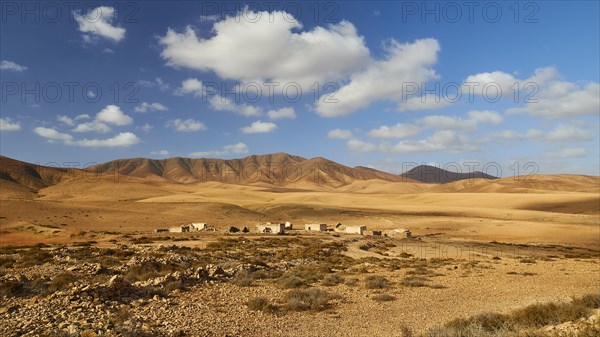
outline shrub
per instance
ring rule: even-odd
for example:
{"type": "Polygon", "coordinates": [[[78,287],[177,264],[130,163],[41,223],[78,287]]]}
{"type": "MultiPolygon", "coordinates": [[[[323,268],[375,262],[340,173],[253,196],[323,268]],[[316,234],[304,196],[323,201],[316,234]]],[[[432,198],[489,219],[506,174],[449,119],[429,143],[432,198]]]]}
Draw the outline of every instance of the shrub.
{"type": "Polygon", "coordinates": [[[49,293],[53,293],[57,291],[62,290],[66,288],[77,280],[77,277],[71,273],[65,272],[59,274],[50,281],[47,285],[47,289],[49,293]]]}
{"type": "Polygon", "coordinates": [[[329,275],[324,278],[322,282],[323,285],[326,286],[334,286],[344,282],[344,278],[336,274],[332,274],[334,275],[329,275]]]}
{"type": "Polygon", "coordinates": [[[365,287],[368,289],[383,289],[388,287],[389,286],[389,282],[385,277],[374,275],[370,275],[365,278],[365,287]]]}
{"type": "Polygon", "coordinates": [[[238,286],[242,286],[247,287],[252,285],[253,283],[253,279],[252,274],[246,271],[240,271],[235,274],[235,275],[230,282],[238,286]]]}
{"type": "Polygon", "coordinates": [[[372,296],[372,299],[376,301],[391,301],[395,300],[395,297],[388,294],[377,294],[372,296]]]}
{"type": "Polygon", "coordinates": [[[271,313],[277,312],[278,310],[277,306],[271,303],[267,298],[263,297],[258,297],[251,300],[250,300],[246,303],[247,307],[251,310],[257,311],[261,311],[271,313]]]}
{"type": "Polygon", "coordinates": [[[307,286],[307,283],[302,279],[294,275],[285,274],[279,278],[278,282],[282,287],[287,288],[298,288],[307,286]]]}
{"type": "Polygon", "coordinates": [[[325,310],[331,306],[330,301],[338,297],[326,291],[321,290],[317,288],[307,288],[309,289],[298,290],[294,290],[287,293],[285,297],[285,308],[290,311],[321,311],[325,310]]]}
{"type": "Polygon", "coordinates": [[[359,279],[355,278],[350,278],[348,279],[344,282],[345,285],[350,286],[355,286],[357,283],[358,285],[359,279]]]}
{"type": "Polygon", "coordinates": [[[406,287],[423,287],[427,286],[427,283],[428,279],[424,277],[416,276],[408,276],[403,279],[400,283],[402,285],[406,287]]]}

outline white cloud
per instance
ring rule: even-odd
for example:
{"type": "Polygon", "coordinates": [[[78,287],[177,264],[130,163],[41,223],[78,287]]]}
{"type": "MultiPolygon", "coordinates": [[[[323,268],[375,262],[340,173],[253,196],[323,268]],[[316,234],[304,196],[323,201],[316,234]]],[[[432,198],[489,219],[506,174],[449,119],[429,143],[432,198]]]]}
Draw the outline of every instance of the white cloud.
{"type": "Polygon", "coordinates": [[[423,128],[419,126],[412,124],[405,124],[400,123],[390,126],[381,126],[368,132],[368,136],[376,138],[404,138],[414,136],[422,132],[423,128]]]}
{"type": "Polygon", "coordinates": [[[269,133],[277,129],[277,125],[275,123],[269,122],[263,122],[259,120],[259,121],[254,122],[249,126],[244,127],[240,129],[244,134],[265,133],[269,133]]]}
{"type": "Polygon", "coordinates": [[[596,138],[594,133],[584,128],[571,125],[560,124],[553,130],[546,132],[536,129],[530,129],[523,133],[510,130],[504,130],[493,134],[488,137],[490,139],[505,139],[514,141],[519,140],[529,139],[544,142],[574,142],[594,140],[596,138]]]}
{"type": "Polygon", "coordinates": [[[424,83],[430,80],[438,78],[431,66],[437,62],[437,53],[441,49],[436,39],[422,39],[414,42],[402,44],[392,39],[386,49],[388,58],[378,61],[372,61],[365,70],[352,74],[349,83],[343,86],[332,95],[327,96],[327,100],[321,98],[316,106],[316,112],[322,116],[329,117],[342,116],[368,106],[373,102],[379,100],[390,100],[396,102],[398,111],[402,109],[403,97],[406,93],[406,83],[424,83]]]}
{"type": "Polygon", "coordinates": [[[62,133],[52,128],[40,127],[36,127],[34,130],[35,133],[40,136],[47,139],[54,141],[54,140],[58,140],[66,142],[69,142],[73,140],[73,138],[70,134],[62,133]]]}
{"type": "Polygon", "coordinates": [[[88,119],[91,117],[87,114],[82,114],[78,115],[73,119],[78,120],[84,119],[88,119]]]}
{"type": "Polygon", "coordinates": [[[271,119],[275,120],[278,119],[294,119],[296,118],[296,114],[294,108],[289,107],[285,107],[277,110],[271,110],[267,112],[267,116],[271,119]]]}
{"type": "Polygon", "coordinates": [[[71,131],[79,133],[90,132],[106,133],[111,131],[112,130],[109,126],[102,122],[95,120],[93,121],[79,124],[71,131]]]}
{"type": "Polygon", "coordinates": [[[553,151],[547,152],[546,156],[553,157],[564,157],[562,158],[571,157],[585,157],[587,156],[587,152],[585,148],[567,148],[556,151],[553,151]]]}
{"type": "Polygon", "coordinates": [[[113,50],[109,48],[106,48],[102,50],[102,53],[107,54],[113,54],[115,53],[114,50],[113,50]]]}
{"type": "Polygon", "coordinates": [[[238,144],[226,145],[220,150],[205,151],[189,153],[188,156],[193,157],[204,157],[219,156],[223,156],[233,154],[244,154],[248,153],[248,146],[243,143],[236,143],[238,144]]]}
{"type": "Polygon", "coordinates": [[[169,155],[169,151],[165,150],[160,150],[158,151],[151,151],[150,154],[153,155],[161,156],[165,156],[169,155]]]}
{"type": "Polygon", "coordinates": [[[115,10],[113,7],[102,6],[89,10],[87,13],[83,14],[79,11],[74,11],[73,15],[78,25],[79,31],[83,33],[83,37],[86,42],[90,42],[99,37],[105,38],[117,42],[118,42],[124,39],[126,30],[121,27],[117,27],[112,25],[115,18],[115,10]]]}
{"type": "Polygon", "coordinates": [[[19,122],[12,122],[10,118],[0,118],[0,131],[17,131],[21,129],[21,126],[19,122]]]}
{"type": "Polygon", "coordinates": [[[415,96],[407,97],[405,101],[400,104],[397,110],[400,112],[407,111],[432,110],[436,110],[448,106],[452,104],[450,100],[441,96],[433,94],[426,94],[421,96],[415,96]]]}
{"type": "Polygon", "coordinates": [[[14,62],[6,60],[2,60],[1,62],[0,60],[0,70],[10,70],[20,72],[22,72],[28,69],[26,66],[20,65],[14,62]]]}
{"type": "Polygon", "coordinates": [[[498,113],[493,111],[485,110],[480,111],[472,110],[467,113],[469,117],[465,118],[457,116],[431,115],[419,119],[413,123],[400,123],[390,126],[381,126],[368,132],[368,136],[376,138],[404,138],[417,135],[428,129],[445,130],[459,130],[465,132],[471,132],[475,131],[480,123],[500,124],[503,120],[503,116],[498,113]]]}
{"type": "Polygon", "coordinates": [[[227,111],[236,113],[243,116],[250,117],[257,117],[262,116],[261,110],[257,107],[245,104],[238,104],[234,102],[230,98],[219,96],[212,96],[209,101],[213,109],[220,111],[227,111]]]}
{"type": "Polygon", "coordinates": [[[498,124],[502,123],[503,119],[502,115],[496,112],[488,110],[483,110],[479,111],[473,110],[474,111],[469,111],[468,114],[472,120],[473,120],[479,123],[487,123],[498,124]]]}
{"type": "Polygon", "coordinates": [[[141,130],[145,132],[148,132],[153,129],[153,126],[149,125],[151,124],[145,123],[144,125],[140,127],[141,130]]]}
{"type": "Polygon", "coordinates": [[[160,103],[154,103],[142,102],[142,103],[134,108],[134,111],[137,112],[144,113],[150,111],[167,111],[168,109],[167,107],[160,103]]]}
{"type": "Polygon", "coordinates": [[[347,140],[347,147],[350,151],[355,152],[369,152],[377,150],[377,146],[371,143],[365,142],[355,138],[354,138],[347,140]]]}
{"type": "Polygon", "coordinates": [[[571,125],[565,125],[561,124],[555,129],[547,134],[544,138],[549,141],[557,141],[561,142],[574,141],[584,141],[593,140],[595,137],[593,133],[587,130],[571,125]]]}
{"type": "Polygon", "coordinates": [[[140,80],[137,82],[140,86],[148,88],[152,88],[157,87],[162,91],[164,91],[168,90],[170,86],[169,84],[164,82],[160,77],[155,77],[154,81],[144,80],[140,80]]]}
{"type": "Polygon", "coordinates": [[[62,115],[58,115],[57,117],[57,121],[58,121],[69,126],[74,126],[74,120],[71,118],[67,116],[62,115]]]}
{"type": "Polygon", "coordinates": [[[108,105],[95,116],[97,121],[115,125],[120,126],[128,125],[133,123],[133,119],[123,113],[119,107],[115,105],[108,105]]]}
{"type": "Polygon", "coordinates": [[[201,81],[195,78],[190,78],[183,81],[182,82],[181,86],[175,90],[174,94],[180,96],[187,94],[193,94],[198,97],[202,96],[203,89],[203,85],[201,81]]]}
{"type": "Polygon", "coordinates": [[[454,152],[475,151],[478,149],[476,145],[471,142],[466,136],[453,130],[440,130],[435,132],[430,136],[421,140],[404,140],[388,148],[384,148],[384,150],[392,152],[454,152]]]}
{"type": "Polygon", "coordinates": [[[368,62],[369,51],[353,25],[346,21],[324,27],[316,27],[309,31],[295,32],[303,27],[291,14],[279,11],[258,13],[247,10],[236,15],[215,23],[212,30],[215,35],[206,39],[197,37],[193,27],[189,26],[181,33],[169,28],[165,36],[160,38],[160,43],[163,47],[161,55],[168,65],[204,71],[214,71],[219,77],[243,82],[256,81],[270,81],[284,83],[294,81],[305,87],[317,82],[321,83],[342,78],[346,74],[362,67],[368,62]],[[247,20],[251,17],[257,20],[247,20]]]}
{"type": "Polygon", "coordinates": [[[478,74],[467,77],[465,83],[470,82],[474,87],[474,92],[478,95],[483,95],[493,100],[497,89],[491,87],[497,87],[501,89],[503,98],[512,100],[516,103],[525,103],[520,107],[506,109],[508,114],[525,113],[550,119],[564,118],[587,115],[597,115],[600,110],[600,85],[594,82],[581,85],[563,80],[558,70],[552,67],[536,68],[533,75],[525,79],[519,79],[509,74],[499,71],[478,74]],[[486,83],[490,89],[486,96],[483,90],[486,83]]]}
{"type": "Polygon", "coordinates": [[[139,143],[140,139],[134,134],[130,132],[123,132],[111,138],[105,139],[87,139],[79,140],[72,143],[82,147],[125,147],[133,145],[139,143]]]}
{"type": "Polygon", "coordinates": [[[348,139],[352,137],[352,132],[349,130],[339,129],[335,129],[328,132],[328,136],[329,138],[340,139],[348,139]]]}
{"type": "Polygon", "coordinates": [[[174,129],[180,132],[189,132],[202,131],[207,129],[205,125],[202,122],[191,119],[184,120],[178,119],[174,119],[176,120],[171,120],[166,123],[166,126],[174,129]]]}

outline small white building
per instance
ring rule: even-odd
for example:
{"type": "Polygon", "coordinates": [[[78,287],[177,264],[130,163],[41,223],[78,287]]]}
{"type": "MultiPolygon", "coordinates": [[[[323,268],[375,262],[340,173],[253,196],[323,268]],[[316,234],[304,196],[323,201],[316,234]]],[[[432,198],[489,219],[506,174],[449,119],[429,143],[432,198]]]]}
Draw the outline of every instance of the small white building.
{"type": "Polygon", "coordinates": [[[345,231],[345,233],[352,234],[356,234],[363,235],[364,231],[366,231],[367,227],[365,226],[346,226],[345,231]]]}
{"type": "Polygon", "coordinates": [[[206,223],[192,223],[188,226],[190,227],[190,231],[197,231],[206,230],[208,226],[206,223]]]}
{"type": "Polygon", "coordinates": [[[188,225],[184,225],[182,226],[178,226],[170,227],[168,231],[171,232],[175,233],[190,232],[190,226],[188,225]]]}
{"type": "Polygon", "coordinates": [[[258,224],[257,227],[258,232],[262,233],[279,234],[283,234],[285,231],[285,224],[282,223],[278,224],[267,223],[265,224],[258,224]]]}
{"type": "Polygon", "coordinates": [[[308,231],[327,231],[327,225],[325,224],[305,224],[305,230],[308,231]]]}
{"type": "Polygon", "coordinates": [[[293,228],[293,224],[291,222],[287,221],[284,225],[285,229],[291,229],[293,228]]]}

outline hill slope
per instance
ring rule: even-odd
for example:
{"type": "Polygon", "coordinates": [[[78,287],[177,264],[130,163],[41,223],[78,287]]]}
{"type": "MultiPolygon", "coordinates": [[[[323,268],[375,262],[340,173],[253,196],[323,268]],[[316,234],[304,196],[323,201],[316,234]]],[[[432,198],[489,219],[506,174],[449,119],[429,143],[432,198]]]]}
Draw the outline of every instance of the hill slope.
{"type": "Polygon", "coordinates": [[[283,153],[262,155],[254,155],[239,159],[226,160],[201,158],[197,159],[183,158],[178,157],[160,160],[141,158],[117,160],[87,168],[88,171],[104,174],[112,174],[170,181],[184,183],[215,181],[226,183],[243,184],[264,184],[280,186],[292,186],[296,187],[320,185],[326,187],[338,187],[347,185],[357,180],[367,180],[376,179],[394,182],[407,181],[397,175],[362,167],[351,168],[320,157],[308,159],[283,153]]]}
{"type": "Polygon", "coordinates": [[[479,171],[475,171],[471,173],[461,173],[448,171],[440,168],[428,165],[420,165],[400,175],[401,177],[426,183],[442,184],[470,179],[498,179],[498,178],[479,171]]]}

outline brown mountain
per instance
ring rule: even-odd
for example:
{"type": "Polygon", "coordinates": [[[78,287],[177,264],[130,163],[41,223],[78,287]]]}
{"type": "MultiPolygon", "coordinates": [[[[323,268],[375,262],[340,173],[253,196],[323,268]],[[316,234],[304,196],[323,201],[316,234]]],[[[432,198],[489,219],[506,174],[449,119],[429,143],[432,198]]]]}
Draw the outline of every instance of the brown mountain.
{"type": "Polygon", "coordinates": [[[0,182],[3,184],[15,184],[26,188],[33,191],[56,184],[62,181],[68,180],[77,175],[77,172],[83,172],[82,170],[38,165],[20,161],[3,156],[0,156],[0,182]]]}
{"type": "Polygon", "coordinates": [[[479,171],[475,171],[470,173],[461,173],[448,171],[435,166],[421,165],[399,175],[402,177],[411,180],[427,183],[443,184],[462,180],[483,178],[484,179],[497,179],[499,178],[479,171]]]}
{"type": "Polygon", "coordinates": [[[260,183],[279,186],[293,186],[299,184],[313,184],[330,187],[337,187],[346,185],[357,180],[366,180],[377,179],[396,182],[400,182],[404,179],[396,175],[364,167],[351,168],[320,157],[309,159],[284,153],[254,155],[239,159],[224,160],[199,158],[195,159],[177,157],[160,160],[141,158],[115,160],[85,169],[100,174],[107,174],[165,180],[182,183],[188,183],[210,181],[239,184],[249,184],[260,183]]]}

